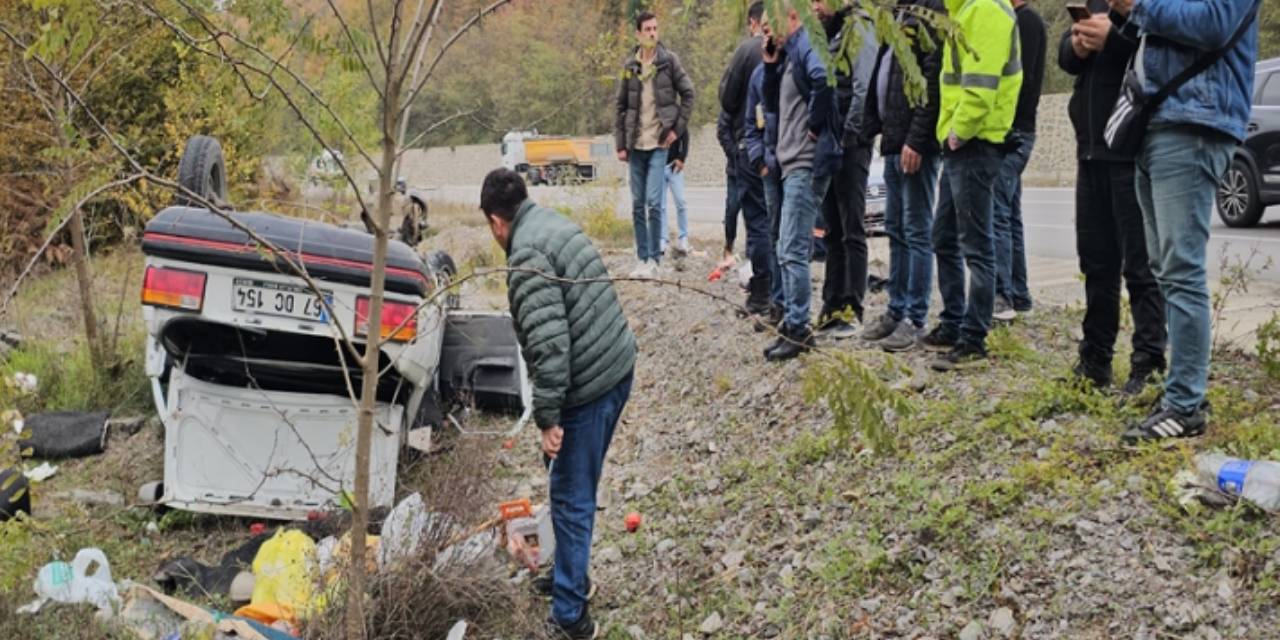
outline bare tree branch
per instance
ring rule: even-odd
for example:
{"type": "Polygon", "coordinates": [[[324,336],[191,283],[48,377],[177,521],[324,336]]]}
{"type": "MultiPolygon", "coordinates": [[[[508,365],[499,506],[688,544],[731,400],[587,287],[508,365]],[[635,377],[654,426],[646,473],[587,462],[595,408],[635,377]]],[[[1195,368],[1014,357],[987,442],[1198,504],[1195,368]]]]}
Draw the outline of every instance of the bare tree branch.
{"type": "Polygon", "coordinates": [[[432,132],[446,125],[456,119],[472,115],[476,110],[456,113],[432,124],[416,136],[413,140],[406,144],[400,144],[397,153],[397,158],[401,157],[407,150],[415,145],[432,132]]]}
{"type": "Polygon", "coordinates": [[[382,91],[374,76],[373,71],[360,49],[360,45],[356,40],[345,17],[337,6],[334,0],[326,0],[328,5],[335,17],[338,21],[369,82],[369,86],[378,96],[380,100],[385,100],[385,96],[382,91]]]}
{"type": "Polygon", "coordinates": [[[434,71],[450,48],[466,33],[484,18],[493,13],[503,6],[510,4],[512,0],[498,0],[479,11],[454,32],[438,52],[424,75],[416,85],[412,87],[409,95],[401,107],[401,113],[405,110],[414,102],[424,86],[433,75],[434,71]]]}
{"type": "MultiPolygon", "coordinates": [[[[28,262],[26,266],[16,279],[13,285],[3,301],[0,301],[0,316],[6,311],[10,302],[14,299],[20,286],[44,252],[71,220],[71,216],[66,216],[47,236],[42,244],[28,262]]],[[[136,173],[128,177],[113,181],[95,189],[81,199],[74,205],[73,210],[82,207],[90,201],[105,192],[137,181],[144,178],[144,174],[136,173]]]]}

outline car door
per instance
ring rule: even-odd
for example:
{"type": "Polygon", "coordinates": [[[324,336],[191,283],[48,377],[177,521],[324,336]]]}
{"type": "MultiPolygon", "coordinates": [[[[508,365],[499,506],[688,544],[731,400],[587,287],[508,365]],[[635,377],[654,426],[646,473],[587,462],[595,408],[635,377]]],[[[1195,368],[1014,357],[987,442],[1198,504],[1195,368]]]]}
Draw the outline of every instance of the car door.
{"type": "Polygon", "coordinates": [[[1246,145],[1256,161],[1259,175],[1259,187],[1264,202],[1271,203],[1280,201],[1280,70],[1258,75],[1257,84],[1260,88],[1256,93],[1247,135],[1246,145]]]}

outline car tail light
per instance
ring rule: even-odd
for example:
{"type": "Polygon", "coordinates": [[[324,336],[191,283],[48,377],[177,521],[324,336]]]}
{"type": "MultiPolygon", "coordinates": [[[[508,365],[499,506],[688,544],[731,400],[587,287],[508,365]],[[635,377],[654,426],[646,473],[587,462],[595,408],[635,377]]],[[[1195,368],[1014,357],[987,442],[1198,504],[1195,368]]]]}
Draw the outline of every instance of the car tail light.
{"type": "Polygon", "coordinates": [[[143,304],[186,310],[201,311],[207,278],[206,273],[149,266],[145,272],[142,299],[143,304]]]}
{"type": "MultiPolygon", "coordinates": [[[[383,299],[380,335],[382,339],[388,339],[396,341],[408,341],[414,339],[417,333],[417,307],[412,304],[383,299]]],[[[356,302],[356,334],[363,336],[368,335],[368,318],[370,314],[370,298],[361,295],[356,302]]]]}

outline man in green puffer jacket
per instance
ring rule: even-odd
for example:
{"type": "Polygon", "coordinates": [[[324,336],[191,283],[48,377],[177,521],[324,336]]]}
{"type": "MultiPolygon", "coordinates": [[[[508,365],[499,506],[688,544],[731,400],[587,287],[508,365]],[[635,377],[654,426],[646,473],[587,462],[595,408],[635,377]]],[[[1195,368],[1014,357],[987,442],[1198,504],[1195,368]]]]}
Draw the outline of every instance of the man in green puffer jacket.
{"type": "Polygon", "coordinates": [[[544,454],[553,461],[550,480],[551,510],[556,543],[552,583],[551,637],[594,638],[597,628],[587,612],[589,558],[602,465],[616,425],[631,391],[636,343],[600,255],[579,226],[560,214],[530,201],[522,178],[512,170],[498,169],[488,173],[482,187],[481,206],[496,241],[507,251],[509,303],[524,357],[534,386],[534,418],[542,433],[541,444],[544,454]]]}

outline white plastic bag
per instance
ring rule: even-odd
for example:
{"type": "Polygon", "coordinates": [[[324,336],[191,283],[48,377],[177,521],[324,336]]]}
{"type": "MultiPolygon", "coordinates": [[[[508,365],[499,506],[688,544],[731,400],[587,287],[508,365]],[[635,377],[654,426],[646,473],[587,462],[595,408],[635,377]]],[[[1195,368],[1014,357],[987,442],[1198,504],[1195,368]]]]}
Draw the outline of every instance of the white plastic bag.
{"type": "Polygon", "coordinates": [[[428,513],[421,495],[415,492],[404,499],[394,507],[384,522],[380,533],[379,566],[385,568],[402,559],[410,556],[417,551],[421,544],[426,530],[431,525],[434,515],[428,513]]]}
{"type": "Polygon", "coordinates": [[[19,613],[36,613],[49,601],[69,604],[88,603],[98,607],[98,617],[105,619],[112,617],[120,603],[117,587],[112,579],[109,562],[103,552],[96,548],[80,549],[71,564],[61,561],[50,562],[41,568],[33,587],[39,599],[19,609],[19,613]],[[89,568],[95,568],[91,574],[89,568]]]}

